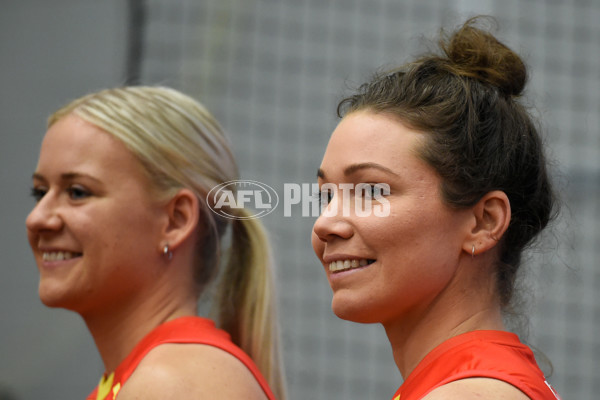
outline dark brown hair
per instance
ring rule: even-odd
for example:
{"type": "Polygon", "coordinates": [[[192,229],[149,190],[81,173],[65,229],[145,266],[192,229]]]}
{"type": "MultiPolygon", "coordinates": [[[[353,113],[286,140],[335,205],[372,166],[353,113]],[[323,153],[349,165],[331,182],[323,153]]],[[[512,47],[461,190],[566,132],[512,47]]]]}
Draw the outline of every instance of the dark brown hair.
{"type": "Polygon", "coordinates": [[[497,283],[501,304],[507,307],[512,296],[516,272],[520,264],[522,251],[548,223],[553,215],[555,199],[548,177],[542,143],[535,124],[527,109],[519,101],[527,79],[526,67],[519,56],[495,38],[488,30],[478,27],[482,22],[494,21],[488,17],[474,17],[450,35],[442,33],[439,42],[440,54],[427,54],[397,69],[376,75],[371,81],[362,85],[355,94],[342,100],[338,106],[338,115],[342,117],[354,111],[365,109],[395,116],[406,125],[425,134],[425,144],[420,150],[420,155],[442,177],[441,194],[447,204],[459,208],[472,206],[488,192],[499,189],[509,197],[512,215],[509,227],[500,242],[500,257],[497,268],[497,283]]]}

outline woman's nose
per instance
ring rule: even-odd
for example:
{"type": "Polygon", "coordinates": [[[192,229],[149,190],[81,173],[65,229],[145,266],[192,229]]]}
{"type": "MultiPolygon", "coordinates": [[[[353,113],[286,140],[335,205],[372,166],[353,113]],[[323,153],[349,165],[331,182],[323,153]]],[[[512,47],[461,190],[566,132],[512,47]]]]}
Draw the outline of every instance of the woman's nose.
{"type": "Polygon", "coordinates": [[[33,233],[56,231],[62,229],[63,221],[58,211],[58,205],[51,192],[48,192],[38,201],[26,219],[26,227],[29,232],[33,233]]]}
{"type": "Polygon", "coordinates": [[[342,196],[334,195],[332,199],[315,222],[313,228],[314,233],[321,241],[326,242],[333,240],[336,238],[347,239],[353,235],[353,226],[350,222],[350,210],[345,210],[344,207],[348,207],[342,196]]]}

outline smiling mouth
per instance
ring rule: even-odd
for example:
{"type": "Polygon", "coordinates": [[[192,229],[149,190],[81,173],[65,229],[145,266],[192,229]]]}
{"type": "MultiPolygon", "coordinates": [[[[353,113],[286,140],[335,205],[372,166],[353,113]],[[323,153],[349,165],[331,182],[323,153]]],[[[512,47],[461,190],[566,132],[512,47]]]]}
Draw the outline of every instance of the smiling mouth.
{"type": "Polygon", "coordinates": [[[82,253],[77,253],[65,251],[58,251],[56,252],[44,252],[42,253],[42,257],[43,261],[58,261],[69,260],[73,258],[78,257],[82,255],[82,253]]]}
{"type": "Polygon", "coordinates": [[[362,267],[369,265],[376,261],[373,259],[348,259],[346,260],[340,260],[334,261],[329,264],[329,272],[339,272],[362,267]]]}

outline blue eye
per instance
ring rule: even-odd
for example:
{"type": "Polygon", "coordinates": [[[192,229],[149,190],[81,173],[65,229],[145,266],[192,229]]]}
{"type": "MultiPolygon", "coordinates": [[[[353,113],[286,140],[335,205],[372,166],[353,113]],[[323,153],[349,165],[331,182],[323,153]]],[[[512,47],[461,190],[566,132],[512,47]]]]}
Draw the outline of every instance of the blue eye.
{"type": "Polygon", "coordinates": [[[369,184],[369,195],[373,198],[377,197],[378,198],[382,196],[382,192],[381,187],[375,184],[371,184],[370,186],[369,184]]]}
{"type": "Polygon", "coordinates": [[[362,184],[360,188],[360,194],[368,198],[374,198],[376,193],[376,190],[375,185],[371,184],[362,184]]]}
{"type": "Polygon", "coordinates": [[[46,193],[46,190],[41,188],[33,187],[30,193],[33,198],[34,198],[36,202],[39,202],[46,193]]]}
{"type": "Polygon", "coordinates": [[[92,194],[90,192],[80,186],[76,185],[75,185],[66,189],[67,192],[69,196],[72,200],[80,200],[88,197],[92,194]]]}

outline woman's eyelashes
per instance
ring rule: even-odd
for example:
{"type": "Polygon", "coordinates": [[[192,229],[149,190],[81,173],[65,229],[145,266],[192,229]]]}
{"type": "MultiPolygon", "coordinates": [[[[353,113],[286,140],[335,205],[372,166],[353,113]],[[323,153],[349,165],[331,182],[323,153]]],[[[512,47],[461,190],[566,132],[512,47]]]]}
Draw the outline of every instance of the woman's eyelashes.
{"type": "Polygon", "coordinates": [[[339,188],[334,185],[329,184],[323,185],[315,196],[322,204],[329,204],[333,199],[334,195],[351,196],[358,196],[369,199],[378,199],[386,196],[390,194],[390,188],[388,184],[378,183],[360,183],[355,186],[350,184],[343,185],[339,188]],[[349,194],[343,194],[345,190],[349,194]]]}
{"type": "Polygon", "coordinates": [[[45,194],[46,194],[47,190],[46,188],[38,187],[32,187],[30,192],[31,196],[35,199],[36,202],[39,202],[45,194]]]}
{"type": "Polygon", "coordinates": [[[364,197],[372,199],[378,199],[386,196],[390,194],[390,185],[383,183],[366,183],[357,185],[357,189],[361,194],[364,197]]]}
{"type": "Polygon", "coordinates": [[[91,196],[91,192],[82,186],[80,185],[70,185],[66,190],[71,200],[81,200],[91,196]]]}
{"type": "Polygon", "coordinates": [[[313,196],[318,199],[321,204],[328,204],[332,201],[333,197],[333,192],[330,190],[320,190],[313,196]]]}
{"type": "MultiPolygon", "coordinates": [[[[91,192],[83,186],[79,185],[71,185],[65,188],[65,193],[68,195],[69,199],[76,201],[85,199],[91,196],[91,192]]],[[[33,187],[30,193],[37,203],[45,196],[48,191],[48,188],[41,186],[37,187],[33,187]]]]}

